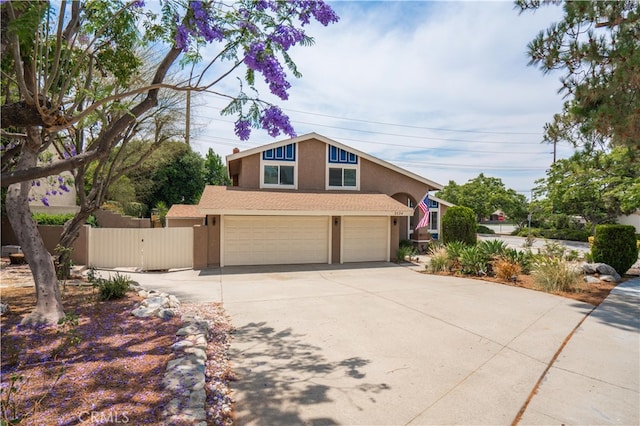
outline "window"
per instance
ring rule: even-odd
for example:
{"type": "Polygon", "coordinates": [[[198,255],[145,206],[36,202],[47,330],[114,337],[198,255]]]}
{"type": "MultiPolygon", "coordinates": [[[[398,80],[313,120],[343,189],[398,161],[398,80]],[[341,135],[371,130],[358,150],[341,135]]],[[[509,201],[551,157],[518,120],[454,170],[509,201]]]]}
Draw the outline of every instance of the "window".
{"type": "Polygon", "coordinates": [[[438,211],[430,211],[430,215],[429,228],[431,230],[437,230],[438,228],[438,211]]]}
{"type": "Polygon", "coordinates": [[[264,170],[263,181],[265,185],[277,185],[294,186],[294,166],[276,165],[265,165],[264,170]]]}
{"type": "Polygon", "coordinates": [[[343,168],[329,167],[329,187],[344,187],[356,189],[357,185],[357,170],[354,168],[343,168]]]}

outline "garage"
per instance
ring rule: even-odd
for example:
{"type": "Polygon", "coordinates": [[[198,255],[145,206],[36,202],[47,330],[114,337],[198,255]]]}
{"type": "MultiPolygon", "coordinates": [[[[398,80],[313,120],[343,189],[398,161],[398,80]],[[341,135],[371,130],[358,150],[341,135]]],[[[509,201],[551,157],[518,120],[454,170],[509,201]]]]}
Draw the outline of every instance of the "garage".
{"type": "Polygon", "coordinates": [[[376,261],[389,261],[389,217],[373,217],[347,216],[343,218],[343,229],[342,239],[343,243],[342,262],[376,261]]]}
{"type": "Polygon", "coordinates": [[[235,265],[299,264],[312,263],[329,263],[329,218],[325,216],[224,216],[222,230],[222,236],[223,246],[221,264],[230,266],[235,265]]]}

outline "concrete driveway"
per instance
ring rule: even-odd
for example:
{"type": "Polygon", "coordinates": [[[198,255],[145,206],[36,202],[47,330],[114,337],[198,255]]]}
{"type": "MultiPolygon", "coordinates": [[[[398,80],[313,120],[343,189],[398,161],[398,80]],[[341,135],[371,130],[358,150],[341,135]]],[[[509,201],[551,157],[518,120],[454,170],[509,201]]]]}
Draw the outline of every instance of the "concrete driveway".
{"type": "Polygon", "coordinates": [[[227,267],[222,270],[187,271],[164,274],[130,274],[144,286],[168,291],[185,300],[222,301],[236,328],[230,356],[239,380],[234,384],[238,424],[379,424],[511,424],[529,397],[537,382],[567,337],[591,310],[592,306],[553,295],[482,281],[420,274],[408,268],[387,263],[290,267],[227,267]]]}

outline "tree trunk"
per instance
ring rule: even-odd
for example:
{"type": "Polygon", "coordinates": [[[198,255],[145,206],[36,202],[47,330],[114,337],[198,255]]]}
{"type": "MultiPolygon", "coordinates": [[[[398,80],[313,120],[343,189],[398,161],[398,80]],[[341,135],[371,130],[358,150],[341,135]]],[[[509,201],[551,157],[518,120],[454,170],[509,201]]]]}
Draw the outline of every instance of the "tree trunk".
{"type": "MultiPolygon", "coordinates": [[[[36,308],[22,320],[22,324],[31,324],[47,322],[56,324],[64,315],[54,264],[51,256],[48,252],[41,237],[36,224],[32,218],[28,200],[31,182],[27,181],[9,186],[6,198],[6,206],[8,218],[31,270],[34,279],[36,290],[36,308]]],[[[31,126],[27,131],[27,137],[18,162],[17,169],[27,169],[36,166],[38,149],[42,142],[39,129],[31,126]]]]}
{"type": "Polygon", "coordinates": [[[64,247],[70,248],[73,243],[77,238],[79,234],[80,230],[91,214],[97,210],[97,208],[89,207],[86,209],[81,205],[81,210],[75,214],[73,218],[68,221],[64,224],[59,244],[64,247]]]}

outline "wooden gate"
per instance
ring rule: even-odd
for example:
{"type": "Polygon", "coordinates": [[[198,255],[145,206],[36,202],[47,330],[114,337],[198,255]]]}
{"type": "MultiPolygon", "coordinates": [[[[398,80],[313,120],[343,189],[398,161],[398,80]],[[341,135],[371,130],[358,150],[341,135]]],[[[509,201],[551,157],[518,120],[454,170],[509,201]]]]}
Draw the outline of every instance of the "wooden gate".
{"type": "Polygon", "coordinates": [[[193,228],[91,228],[89,234],[89,260],[88,265],[101,268],[134,267],[143,270],[164,270],[176,268],[191,268],[193,264],[193,228]]]}

